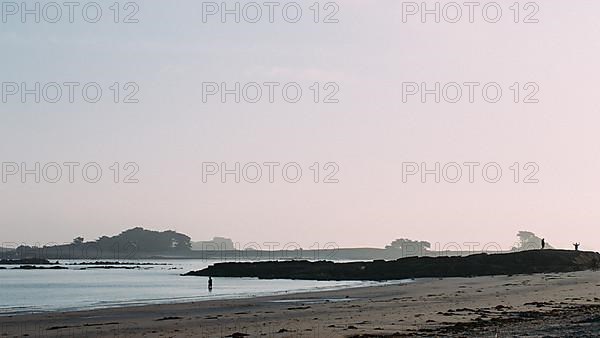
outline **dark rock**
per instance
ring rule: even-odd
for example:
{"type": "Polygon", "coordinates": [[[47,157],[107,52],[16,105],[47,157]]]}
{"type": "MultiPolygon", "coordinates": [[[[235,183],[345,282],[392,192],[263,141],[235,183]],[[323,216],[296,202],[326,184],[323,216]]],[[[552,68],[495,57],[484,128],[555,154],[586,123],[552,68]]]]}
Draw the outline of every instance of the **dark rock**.
{"type": "MultiPolygon", "coordinates": [[[[27,259],[8,259],[10,260],[4,259],[0,260],[0,265],[48,265],[53,264],[49,260],[45,259],[33,258],[29,258],[27,259]]],[[[54,263],[54,264],[58,264],[58,262],[54,263]]]]}
{"type": "Polygon", "coordinates": [[[55,266],[47,267],[41,266],[25,265],[21,265],[23,266],[13,268],[11,269],[18,270],[66,270],[69,268],[59,266],[55,266]]]}
{"type": "Polygon", "coordinates": [[[390,261],[335,263],[328,261],[309,262],[304,260],[296,261],[263,262],[243,263],[234,262],[228,263],[219,263],[199,271],[188,272],[182,276],[243,277],[257,277],[263,279],[339,280],[393,280],[414,278],[459,277],[498,275],[566,272],[587,270],[597,268],[600,264],[600,254],[593,252],[589,252],[561,250],[533,250],[502,254],[477,254],[464,257],[411,257],[390,261]]]}
{"type": "Polygon", "coordinates": [[[170,316],[172,317],[165,317],[155,320],[156,321],[164,321],[179,320],[183,318],[179,317],[176,317],[170,316]]]}

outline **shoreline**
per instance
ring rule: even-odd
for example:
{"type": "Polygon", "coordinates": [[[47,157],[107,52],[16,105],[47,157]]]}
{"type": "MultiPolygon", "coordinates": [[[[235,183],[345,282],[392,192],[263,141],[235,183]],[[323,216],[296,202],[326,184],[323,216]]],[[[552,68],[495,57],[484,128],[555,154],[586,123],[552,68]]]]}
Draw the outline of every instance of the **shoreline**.
{"type": "MultiPolygon", "coordinates": [[[[144,300],[133,300],[129,302],[119,303],[103,306],[92,306],[76,307],[53,310],[48,310],[30,311],[26,310],[17,312],[0,312],[0,324],[3,318],[10,317],[61,314],[77,313],[106,310],[123,309],[131,309],[141,307],[165,305],[178,305],[216,301],[253,300],[253,299],[268,298],[304,294],[312,294],[336,291],[376,287],[381,286],[406,284],[415,282],[417,279],[407,280],[381,281],[348,281],[358,283],[354,285],[323,286],[315,288],[312,292],[305,289],[299,289],[284,291],[265,292],[258,294],[230,294],[220,295],[202,298],[198,297],[186,297],[182,299],[174,301],[164,301],[158,300],[154,301],[144,300]]],[[[199,278],[197,277],[185,277],[188,278],[199,278]]]]}
{"type": "Polygon", "coordinates": [[[300,336],[313,337],[386,337],[421,334],[430,336],[440,334],[452,336],[477,331],[479,336],[489,333],[523,329],[547,334],[555,326],[574,328],[577,335],[586,336],[587,329],[598,331],[600,323],[586,320],[600,316],[600,273],[592,271],[583,272],[463,278],[444,278],[422,279],[415,283],[360,287],[340,290],[308,292],[252,298],[207,301],[175,304],[149,305],[73,312],[51,313],[0,317],[0,333],[11,336],[27,334],[31,337],[44,336],[78,335],[144,337],[174,336],[225,337],[263,336],[274,337],[300,336]],[[582,324],[572,324],[573,318],[582,324]]]}

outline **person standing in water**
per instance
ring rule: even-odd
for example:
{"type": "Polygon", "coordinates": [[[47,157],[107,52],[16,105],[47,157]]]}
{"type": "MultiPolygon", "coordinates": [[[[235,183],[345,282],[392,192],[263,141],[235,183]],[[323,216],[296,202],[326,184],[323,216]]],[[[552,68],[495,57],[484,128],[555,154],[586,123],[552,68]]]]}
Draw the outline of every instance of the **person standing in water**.
{"type": "Polygon", "coordinates": [[[208,285],[208,290],[211,291],[212,291],[213,285],[212,277],[209,276],[208,285]]]}

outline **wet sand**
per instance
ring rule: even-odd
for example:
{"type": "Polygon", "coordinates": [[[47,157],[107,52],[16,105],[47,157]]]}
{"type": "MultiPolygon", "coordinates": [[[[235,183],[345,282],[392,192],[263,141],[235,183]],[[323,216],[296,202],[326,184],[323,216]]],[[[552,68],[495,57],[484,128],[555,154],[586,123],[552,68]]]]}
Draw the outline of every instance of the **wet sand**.
{"type": "MultiPolygon", "coordinates": [[[[372,337],[427,336],[475,336],[482,337],[525,336],[593,336],[600,332],[600,272],[587,271],[571,273],[463,278],[423,279],[410,284],[392,285],[234,300],[219,300],[191,303],[133,307],[64,313],[57,313],[0,317],[0,335],[10,337],[27,335],[32,337],[229,337],[372,337]]],[[[218,289],[218,278],[214,286],[218,289]]]]}

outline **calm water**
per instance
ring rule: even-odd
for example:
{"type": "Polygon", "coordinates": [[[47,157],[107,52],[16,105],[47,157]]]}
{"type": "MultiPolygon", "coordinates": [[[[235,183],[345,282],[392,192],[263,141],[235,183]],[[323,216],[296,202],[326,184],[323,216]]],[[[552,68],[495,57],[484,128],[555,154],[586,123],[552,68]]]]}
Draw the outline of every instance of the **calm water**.
{"type": "Polygon", "coordinates": [[[154,260],[140,263],[159,263],[163,265],[141,265],[139,269],[132,270],[116,269],[94,269],[82,270],[87,265],[71,265],[79,261],[60,261],[61,265],[70,268],[66,270],[11,270],[12,266],[6,266],[8,270],[0,270],[0,315],[23,313],[53,311],[63,311],[133,305],[181,302],[222,298],[235,298],[327,289],[362,286],[378,284],[374,282],[356,282],[273,280],[262,280],[251,278],[213,278],[214,287],[211,293],[207,289],[207,277],[181,277],[180,274],[193,270],[199,270],[217,262],[204,260],[174,260],[160,261],[154,260]]]}

